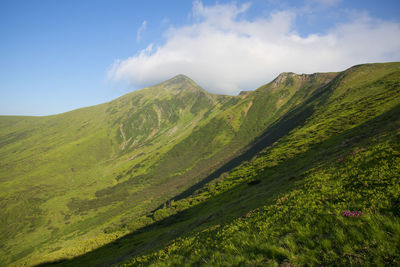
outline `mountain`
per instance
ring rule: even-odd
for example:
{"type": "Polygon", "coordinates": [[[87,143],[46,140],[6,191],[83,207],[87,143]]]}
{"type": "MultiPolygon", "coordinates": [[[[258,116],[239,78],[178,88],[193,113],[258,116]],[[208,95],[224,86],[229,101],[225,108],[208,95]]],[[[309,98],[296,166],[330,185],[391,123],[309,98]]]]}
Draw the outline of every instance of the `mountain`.
{"type": "Polygon", "coordinates": [[[27,262],[33,263],[48,259],[81,254],[153,221],[144,216],[173,197],[194,188],[226,163],[244,150],[280,115],[306,97],[308,87],[315,89],[332,78],[335,74],[322,74],[317,77],[307,77],[315,83],[310,85],[295,97],[291,97],[306,84],[301,78],[288,79],[288,84],[272,85],[271,90],[267,87],[237,97],[213,95],[206,92],[187,77],[180,75],[158,85],[131,93],[108,103],[48,117],[20,117],[4,116],[0,118],[1,162],[0,180],[2,184],[0,202],[4,208],[1,212],[1,239],[4,245],[2,258],[3,262],[12,262],[28,257],[27,262]]]}
{"type": "Polygon", "coordinates": [[[283,73],[270,83],[250,92],[243,92],[236,97],[209,94],[184,75],[179,75],[163,83],[128,94],[108,103],[48,117],[0,117],[0,218],[1,261],[8,265],[35,264],[76,257],[72,260],[57,262],[62,265],[107,265],[124,262],[129,265],[220,264],[236,265],[259,264],[338,264],[377,263],[388,264],[400,261],[395,247],[388,245],[399,240],[399,155],[399,137],[400,63],[357,65],[341,73],[326,73],[306,74],[283,73]],[[362,217],[342,215],[344,210],[363,211],[362,217]]]}

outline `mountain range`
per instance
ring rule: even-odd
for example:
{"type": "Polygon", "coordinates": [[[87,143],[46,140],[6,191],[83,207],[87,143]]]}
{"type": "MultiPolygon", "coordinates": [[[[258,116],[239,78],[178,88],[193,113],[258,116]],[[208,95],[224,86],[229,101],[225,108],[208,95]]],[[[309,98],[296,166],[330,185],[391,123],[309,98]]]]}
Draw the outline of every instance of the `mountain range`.
{"type": "Polygon", "coordinates": [[[0,261],[5,266],[37,265],[94,266],[125,265],[132,266],[211,265],[371,265],[396,265],[400,262],[400,62],[357,65],[341,72],[307,74],[283,73],[271,82],[253,91],[245,91],[236,96],[210,94],[185,75],[179,75],[157,85],[132,92],[110,102],[55,115],[40,117],[18,116],[0,116],[0,261]]]}

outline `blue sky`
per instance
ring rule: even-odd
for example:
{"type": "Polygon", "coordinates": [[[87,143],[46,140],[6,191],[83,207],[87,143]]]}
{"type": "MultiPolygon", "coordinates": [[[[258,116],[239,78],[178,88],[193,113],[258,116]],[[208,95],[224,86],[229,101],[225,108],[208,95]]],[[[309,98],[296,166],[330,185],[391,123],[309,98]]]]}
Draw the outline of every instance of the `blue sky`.
{"type": "Polygon", "coordinates": [[[358,63],[373,62],[400,61],[400,1],[358,1],[322,0],[287,1],[265,0],[241,1],[116,1],[62,0],[10,1],[0,0],[0,115],[50,115],[105,102],[131,91],[160,82],[180,73],[186,74],[207,90],[217,93],[236,94],[241,90],[252,90],[269,81],[282,71],[305,73],[320,71],[339,71],[358,63]]]}

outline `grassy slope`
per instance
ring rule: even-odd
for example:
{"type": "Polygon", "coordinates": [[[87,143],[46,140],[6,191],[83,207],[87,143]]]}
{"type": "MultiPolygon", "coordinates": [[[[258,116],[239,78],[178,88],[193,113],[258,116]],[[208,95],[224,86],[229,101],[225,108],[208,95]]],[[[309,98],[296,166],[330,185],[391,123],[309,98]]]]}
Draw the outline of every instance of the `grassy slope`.
{"type": "MultiPolygon", "coordinates": [[[[326,265],[379,264],[394,265],[399,264],[400,224],[399,215],[400,169],[400,105],[400,63],[388,63],[356,66],[338,75],[332,82],[320,89],[297,90],[286,104],[290,108],[280,114],[280,119],[273,121],[253,146],[261,144],[267,147],[252,159],[215,179],[191,195],[179,200],[170,202],[151,216],[157,221],[103,247],[69,261],[59,262],[63,266],[90,265],[107,265],[124,262],[128,265],[158,266],[183,265],[262,265],[297,264],[326,265]],[[346,210],[363,212],[361,217],[350,217],[342,214],[346,210]]],[[[282,85],[279,79],[253,93],[256,100],[264,89],[270,94],[276,84],[282,85]]]]}
{"type": "Polygon", "coordinates": [[[144,216],[170,198],[184,191],[199,187],[198,182],[239,153],[280,116],[306,99],[308,94],[333,78],[336,74],[326,74],[288,77],[283,83],[276,81],[256,91],[236,97],[220,96],[208,94],[185,76],[178,76],[162,84],[132,93],[108,103],[48,117],[22,117],[0,116],[0,204],[2,208],[0,212],[1,261],[5,263],[30,264],[82,254],[163,217],[160,213],[153,216],[144,216]]]}
{"type": "MultiPolygon", "coordinates": [[[[310,108],[314,111],[302,125],[296,128],[252,159],[219,179],[218,183],[211,183],[196,194],[182,201],[191,203],[189,209],[181,210],[179,201],[165,211],[176,215],[130,238],[146,240],[149,235],[183,229],[187,232],[178,234],[179,238],[169,242],[167,237],[158,246],[164,249],[128,260],[126,265],[160,266],[183,265],[277,265],[283,264],[338,265],[398,265],[400,261],[400,221],[399,217],[400,189],[400,63],[356,66],[342,73],[325,88],[293,113],[300,114],[310,108]],[[362,216],[353,217],[344,215],[343,211],[362,211],[362,216]]],[[[281,120],[278,125],[290,120],[290,116],[281,120]]],[[[131,255],[142,252],[132,250],[131,255]]]]}
{"type": "MultiPolygon", "coordinates": [[[[217,103],[216,97],[206,94],[191,81],[177,78],[155,87],[133,93],[106,104],[53,116],[37,118],[1,117],[1,176],[2,188],[0,198],[3,206],[1,224],[1,237],[4,253],[11,255],[11,259],[3,254],[2,262],[13,261],[40,249],[42,243],[44,253],[61,247],[76,247],[76,242],[71,242],[75,236],[81,238],[85,232],[94,236],[94,227],[103,227],[106,222],[111,220],[109,214],[114,208],[114,215],[120,215],[113,205],[120,203],[130,195],[125,186],[121,192],[115,182],[124,181],[123,170],[136,166],[135,172],[146,172],[137,164],[144,163],[144,156],[151,156],[153,163],[162,152],[156,142],[164,145],[164,151],[191,132],[192,123],[200,120],[202,113],[217,103]],[[209,101],[192,112],[200,98],[195,94],[203,94],[209,101]],[[143,147],[134,147],[132,137],[136,138],[143,147]],[[130,121],[140,117],[140,126],[130,121]],[[49,248],[49,244],[52,240],[56,240],[57,245],[49,248]],[[180,106],[172,111],[168,110],[176,103],[180,106]],[[173,127],[177,128],[174,133],[167,133],[173,127]],[[125,142],[124,138],[131,139],[131,143],[125,142]],[[178,118],[177,112],[181,112],[182,116],[178,118]],[[78,202],[79,210],[75,209],[78,202]]],[[[134,181],[142,187],[131,186],[131,190],[140,190],[146,186],[143,182],[134,181]]],[[[116,236],[104,237],[97,242],[106,242],[116,236]]],[[[88,244],[85,249],[91,249],[88,244]]]]}

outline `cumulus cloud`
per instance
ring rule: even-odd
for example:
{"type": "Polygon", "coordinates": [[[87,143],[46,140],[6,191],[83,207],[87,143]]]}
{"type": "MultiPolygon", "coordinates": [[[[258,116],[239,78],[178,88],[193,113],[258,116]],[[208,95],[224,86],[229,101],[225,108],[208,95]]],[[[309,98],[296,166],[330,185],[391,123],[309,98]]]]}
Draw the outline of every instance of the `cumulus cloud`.
{"type": "MultiPolygon", "coordinates": [[[[211,6],[205,6],[199,1],[194,1],[192,15],[194,19],[192,24],[170,29],[166,32],[166,42],[162,45],[149,44],[146,48],[130,58],[117,60],[109,71],[109,75],[116,81],[127,80],[137,88],[154,84],[170,78],[178,74],[184,74],[192,78],[208,91],[225,94],[236,94],[241,90],[251,90],[271,80],[281,72],[308,73],[330,71],[339,71],[356,64],[371,62],[393,61],[400,59],[400,24],[374,19],[365,14],[358,14],[349,22],[337,25],[324,34],[310,34],[304,37],[294,31],[297,13],[287,10],[271,12],[268,17],[251,20],[241,19],[241,15],[247,12],[249,4],[239,5],[233,4],[218,4],[211,6]]],[[[337,2],[325,0],[324,2],[337,2]]]]}
{"type": "Polygon", "coordinates": [[[147,26],[147,21],[145,21],[147,20],[143,21],[141,25],[137,31],[136,41],[139,42],[140,42],[140,41],[142,37],[142,33],[146,30],[147,26]]]}

